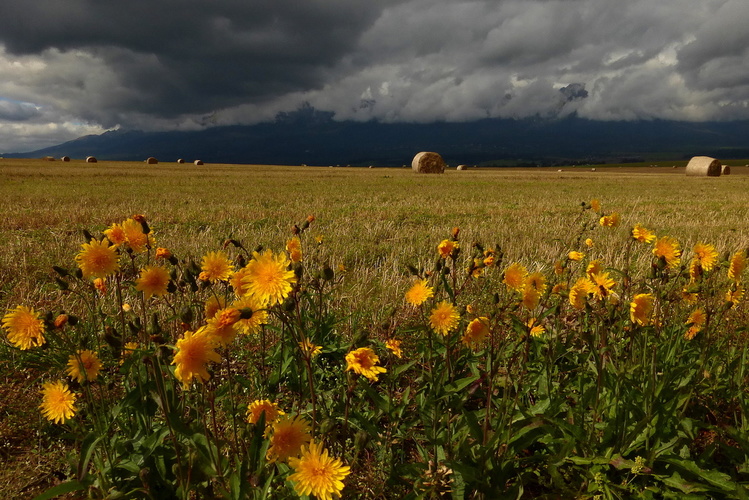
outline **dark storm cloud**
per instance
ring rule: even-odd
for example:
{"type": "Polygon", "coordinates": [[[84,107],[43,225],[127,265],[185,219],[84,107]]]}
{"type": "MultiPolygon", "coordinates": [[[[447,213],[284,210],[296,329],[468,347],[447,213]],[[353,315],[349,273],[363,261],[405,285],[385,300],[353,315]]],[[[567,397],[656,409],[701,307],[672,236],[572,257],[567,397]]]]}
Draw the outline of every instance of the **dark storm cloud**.
{"type": "Polygon", "coordinates": [[[55,124],[56,139],[61,133],[78,134],[115,127],[154,129],[193,129],[216,125],[272,120],[278,112],[293,110],[306,102],[319,109],[334,112],[337,119],[425,122],[437,120],[462,121],[488,117],[566,116],[571,113],[594,119],[647,119],[702,120],[749,118],[749,2],[742,0],[382,0],[363,2],[347,0],[134,0],[30,0],[0,3],[0,99],[29,105],[0,107],[0,136],[16,133],[4,126],[14,119],[44,135],[45,125],[55,124]]]}

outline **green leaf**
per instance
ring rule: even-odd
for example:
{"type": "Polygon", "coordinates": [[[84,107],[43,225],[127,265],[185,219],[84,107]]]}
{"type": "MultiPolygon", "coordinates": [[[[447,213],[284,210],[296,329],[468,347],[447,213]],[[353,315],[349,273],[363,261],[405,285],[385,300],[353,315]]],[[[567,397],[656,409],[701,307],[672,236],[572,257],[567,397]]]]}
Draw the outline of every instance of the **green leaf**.
{"type": "Polygon", "coordinates": [[[89,463],[96,446],[102,438],[101,436],[97,437],[95,433],[91,432],[83,440],[81,445],[80,458],[78,465],[77,474],[78,478],[82,479],[87,472],[89,463]]]}
{"type": "Polygon", "coordinates": [[[68,493],[76,491],[81,491],[87,489],[87,484],[77,481],[69,481],[56,486],[33,498],[33,500],[49,500],[68,493]]]}

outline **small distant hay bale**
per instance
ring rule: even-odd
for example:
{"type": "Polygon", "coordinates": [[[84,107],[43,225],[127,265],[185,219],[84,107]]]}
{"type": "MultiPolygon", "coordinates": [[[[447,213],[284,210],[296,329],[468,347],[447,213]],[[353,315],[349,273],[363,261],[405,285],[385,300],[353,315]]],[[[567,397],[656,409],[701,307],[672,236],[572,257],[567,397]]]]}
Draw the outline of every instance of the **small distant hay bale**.
{"type": "Polygon", "coordinates": [[[194,165],[204,165],[204,162],[201,160],[195,160],[194,163],[194,165]]]}
{"type": "Polygon", "coordinates": [[[43,159],[43,160],[48,161],[55,161],[55,158],[52,156],[45,156],[43,159]]]}
{"type": "Polygon", "coordinates": [[[145,162],[148,164],[158,164],[158,160],[154,157],[150,157],[145,160],[145,162]]]}
{"type": "Polygon", "coordinates": [[[466,165],[458,165],[457,168],[458,172],[459,171],[467,170],[468,166],[466,165]]]}
{"type": "Polygon", "coordinates": [[[596,172],[596,168],[591,168],[592,173],[593,172],[596,172]]]}
{"type": "Polygon", "coordinates": [[[558,169],[557,172],[563,172],[563,170],[562,169],[558,169]]]}
{"type": "Polygon", "coordinates": [[[62,158],[61,156],[61,161],[65,162],[69,162],[70,161],[70,157],[68,156],[63,156],[62,158]]]}
{"type": "Polygon", "coordinates": [[[177,160],[177,163],[180,164],[184,164],[185,162],[185,160],[181,158],[177,160]]]}
{"type": "Polygon", "coordinates": [[[730,175],[731,173],[731,167],[728,165],[722,165],[721,170],[721,175],[730,175]]]}
{"type": "Polygon", "coordinates": [[[88,156],[85,161],[87,162],[85,163],[97,163],[97,159],[93,156],[88,156]]]}
{"type": "Polygon", "coordinates": [[[412,161],[412,169],[418,173],[444,173],[446,165],[442,158],[438,153],[432,152],[421,152],[416,154],[412,161]]]}
{"type": "Polygon", "coordinates": [[[721,176],[721,163],[714,158],[703,156],[694,156],[689,162],[686,167],[686,176],[721,176]]]}

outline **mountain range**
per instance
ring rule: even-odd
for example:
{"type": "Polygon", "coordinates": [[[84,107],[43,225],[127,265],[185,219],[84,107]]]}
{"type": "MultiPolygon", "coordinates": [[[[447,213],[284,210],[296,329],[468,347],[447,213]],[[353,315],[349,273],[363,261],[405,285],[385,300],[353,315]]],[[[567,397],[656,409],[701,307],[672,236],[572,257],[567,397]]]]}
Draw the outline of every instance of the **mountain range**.
{"type": "Polygon", "coordinates": [[[152,156],[162,161],[201,159],[207,163],[342,165],[363,166],[367,165],[394,166],[409,164],[414,155],[422,150],[439,152],[448,164],[507,165],[542,165],[644,161],[655,159],[687,159],[697,154],[724,159],[749,157],[749,121],[715,122],[683,122],[659,120],[637,121],[594,121],[571,116],[565,118],[489,119],[461,123],[443,122],[425,124],[336,121],[333,114],[305,106],[296,111],[278,114],[273,122],[250,125],[219,126],[196,131],[147,132],[134,130],[119,130],[79,138],[59,145],[25,153],[5,153],[4,157],[61,157],[84,158],[91,155],[101,160],[139,161],[152,156]]]}

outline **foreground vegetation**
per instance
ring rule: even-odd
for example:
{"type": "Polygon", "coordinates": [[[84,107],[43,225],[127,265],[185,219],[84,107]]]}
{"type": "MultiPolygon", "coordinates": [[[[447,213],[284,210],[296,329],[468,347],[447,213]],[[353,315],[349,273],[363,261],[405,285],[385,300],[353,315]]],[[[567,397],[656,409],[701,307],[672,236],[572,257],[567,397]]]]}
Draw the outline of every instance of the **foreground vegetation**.
{"type": "Polygon", "coordinates": [[[92,497],[155,498],[293,498],[301,494],[374,498],[415,497],[744,498],[747,481],[746,316],[743,279],[748,238],[742,199],[748,177],[690,179],[667,173],[474,171],[422,177],[400,169],[315,169],[235,166],[49,165],[19,162],[3,166],[2,231],[8,246],[0,258],[5,336],[0,355],[5,368],[5,386],[28,391],[28,407],[42,433],[33,446],[41,453],[61,443],[70,453],[56,470],[63,482],[49,493],[84,492],[92,497]]]}

